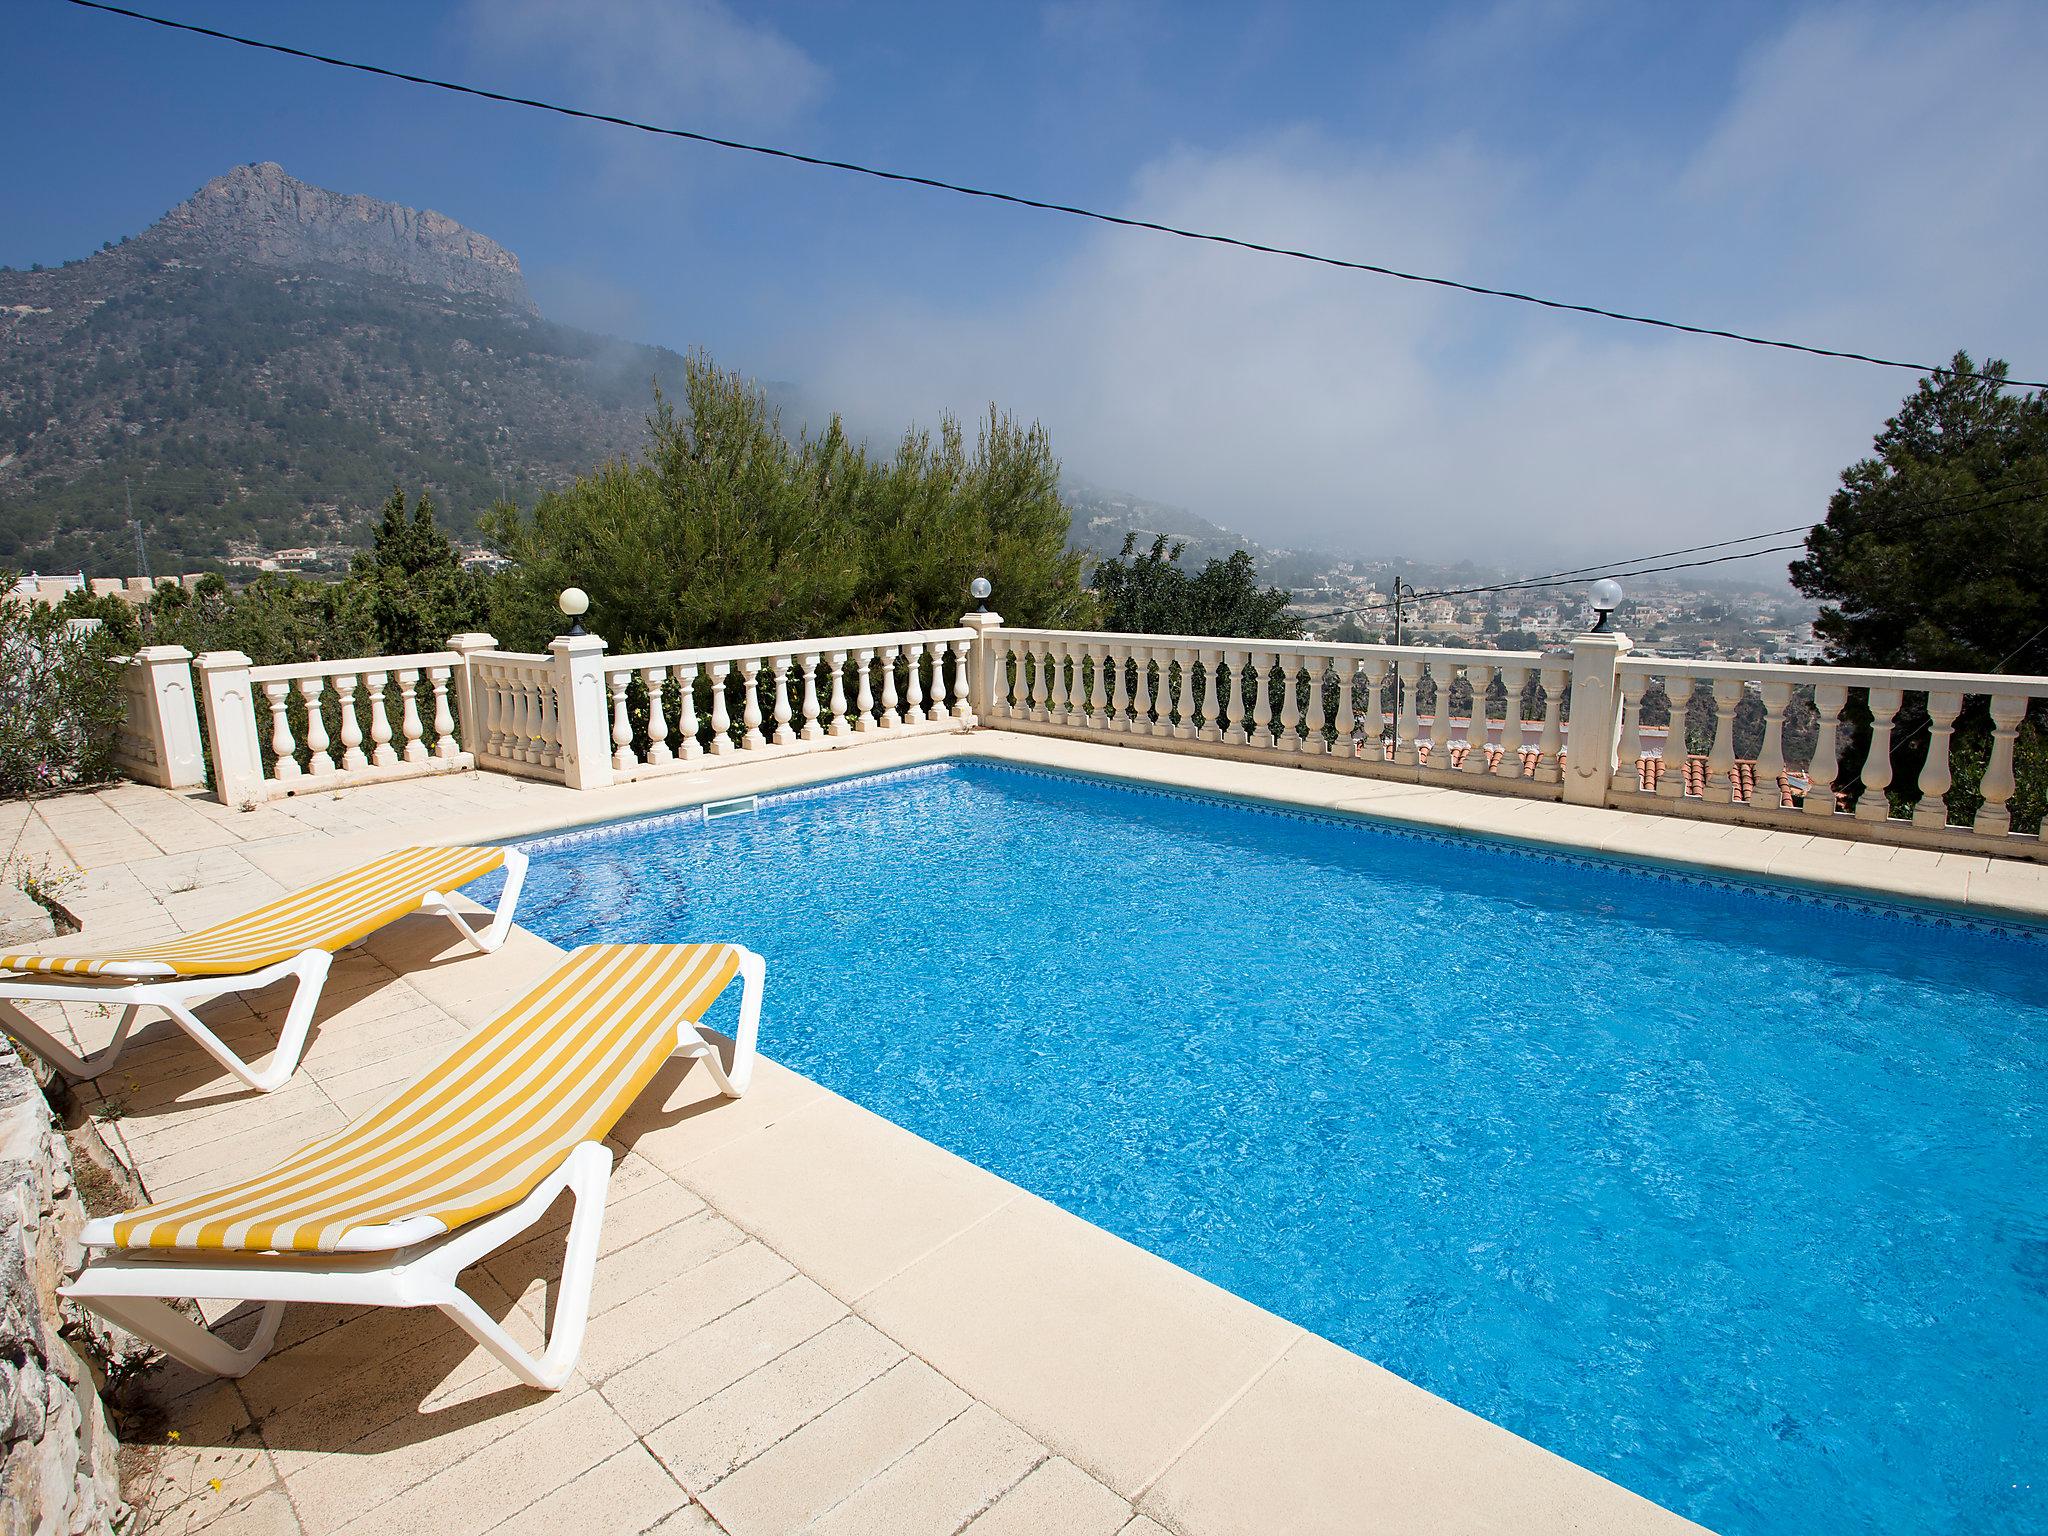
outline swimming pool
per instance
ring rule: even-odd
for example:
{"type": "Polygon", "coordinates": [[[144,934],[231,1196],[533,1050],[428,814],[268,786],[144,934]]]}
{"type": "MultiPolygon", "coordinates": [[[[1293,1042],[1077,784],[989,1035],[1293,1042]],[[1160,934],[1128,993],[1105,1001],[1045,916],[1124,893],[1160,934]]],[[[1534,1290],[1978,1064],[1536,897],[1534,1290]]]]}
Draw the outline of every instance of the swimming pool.
{"type": "Polygon", "coordinates": [[[764,797],[760,814],[707,821],[692,813],[538,841],[520,921],[563,945],[615,939],[737,939],[769,958],[763,1049],[833,1089],[1086,1218],[1705,1524],[1726,1532],[2045,1530],[2037,1396],[2048,1366],[2048,1168],[2038,1134],[2048,1042],[2048,938],[2038,930],[1099,781],[969,761],[764,797]]]}

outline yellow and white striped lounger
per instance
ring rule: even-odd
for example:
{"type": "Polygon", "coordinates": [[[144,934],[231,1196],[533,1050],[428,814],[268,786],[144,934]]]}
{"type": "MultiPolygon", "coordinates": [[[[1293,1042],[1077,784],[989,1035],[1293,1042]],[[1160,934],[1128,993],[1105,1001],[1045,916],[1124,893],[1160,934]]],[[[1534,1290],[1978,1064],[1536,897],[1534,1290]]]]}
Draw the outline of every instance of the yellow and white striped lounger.
{"type": "Polygon", "coordinates": [[[141,1008],[159,1007],[233,1076],[260,1092],[272,1091],[290,1078],[299,1060],[334,953],[413,911],[445,916],[473,947],[486,953],[499,949],[508,933],[529,860],[522,851],[494,847],[406,848],[199,932],[129,949],[67,954],[0,954],[0,1026],[73,1078],[97,1077],[118,1059],[141,1008]],[[255,990],[292,977],[298,985],[268,1066],[258,1070],[243,1060],[197,1017],[196,1008],[223,995],[255,990]],[[86,1059],[74,1055],[15,1006],[29,1000],[120,1005],[125,1009],[110,1045],[86,1059]],[[451,902],[449,892],[502,866],[505,884],[490,924],[480,933],[451,902]]]}
{"type": "Polygon", "coordinates": [[[198,1369],[241,1376],[269,1351],[288,1301],[440,1308],[531,1387],[561,1387],[581,1349],[612,1156],[602,1139],[673,1053],[704,1060],[726,1096],[743,1094],[751,1074],[765,969],[762,958],[734,945],[596,945],[580,949],[524,999],[468,1038],[391,1102],[345,1130],[310,1144],[268,1172],[229,1186],[89,1222],[83,1242],[110,1253],[91,1262],[64,1292],[198,1369]],[[459,1273],[532,1226],[565,1189],[576,1199],[546,1352],[535,1360],[457,1285],[459,1273]],[[237,1349],[163,1302],[180,1296],[265,1302],[253,1341],[237,1349]],[[745,980],[729,1062],[696,1024],[737,973],[745,980]]]}

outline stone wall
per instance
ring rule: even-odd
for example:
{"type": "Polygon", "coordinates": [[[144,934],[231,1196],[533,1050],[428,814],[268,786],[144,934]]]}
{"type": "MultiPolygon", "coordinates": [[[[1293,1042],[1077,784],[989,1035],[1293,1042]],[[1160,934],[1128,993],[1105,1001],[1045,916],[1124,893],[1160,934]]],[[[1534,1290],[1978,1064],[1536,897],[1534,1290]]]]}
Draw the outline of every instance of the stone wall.
{"type": "Polygon", "coordinates": [[[0,1038],[0,1536],[73,1536],[112,1531],[123,1510],[119,1499],[115,1440],[87,1362],[61,1333],[78,1315],[55,1292],[76,1259],[84,1214],[72,1174],[70,1148],[36,1079],[4,1038],[0,1038]]]}

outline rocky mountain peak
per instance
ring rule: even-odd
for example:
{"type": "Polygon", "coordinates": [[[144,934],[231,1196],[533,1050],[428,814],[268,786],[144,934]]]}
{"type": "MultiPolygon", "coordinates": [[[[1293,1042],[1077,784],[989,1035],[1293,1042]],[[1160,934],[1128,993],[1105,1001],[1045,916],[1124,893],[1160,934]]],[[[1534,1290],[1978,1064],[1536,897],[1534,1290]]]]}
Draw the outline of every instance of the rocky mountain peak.
{"type": "Polygon", "coordinates": [[[326,264],[464,294],[484,295],[517,312],[533,313],[517,257],[496,242],[439,213],[408,208],[360,195],[335,193],[298,180],[273,161],[240,166],[211,181],[148,229],[140,241],[190,256],[239,259],[257,265],[293,269],[326,264]]]}

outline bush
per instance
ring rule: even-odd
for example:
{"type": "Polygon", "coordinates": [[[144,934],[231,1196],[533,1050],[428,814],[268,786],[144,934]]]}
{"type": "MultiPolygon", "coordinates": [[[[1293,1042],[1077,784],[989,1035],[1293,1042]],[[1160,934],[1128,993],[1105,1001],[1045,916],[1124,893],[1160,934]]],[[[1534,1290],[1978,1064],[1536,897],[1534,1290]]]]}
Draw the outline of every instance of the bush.
{"type": "Polygon", "coordinates": [[[116,637],[103,628],[76,627],[48,605],[0,596],[0,795],[7,798],[114,778],[115,741],[124,716],[121,674],[111,660],[119,649],[116,637]]]}

